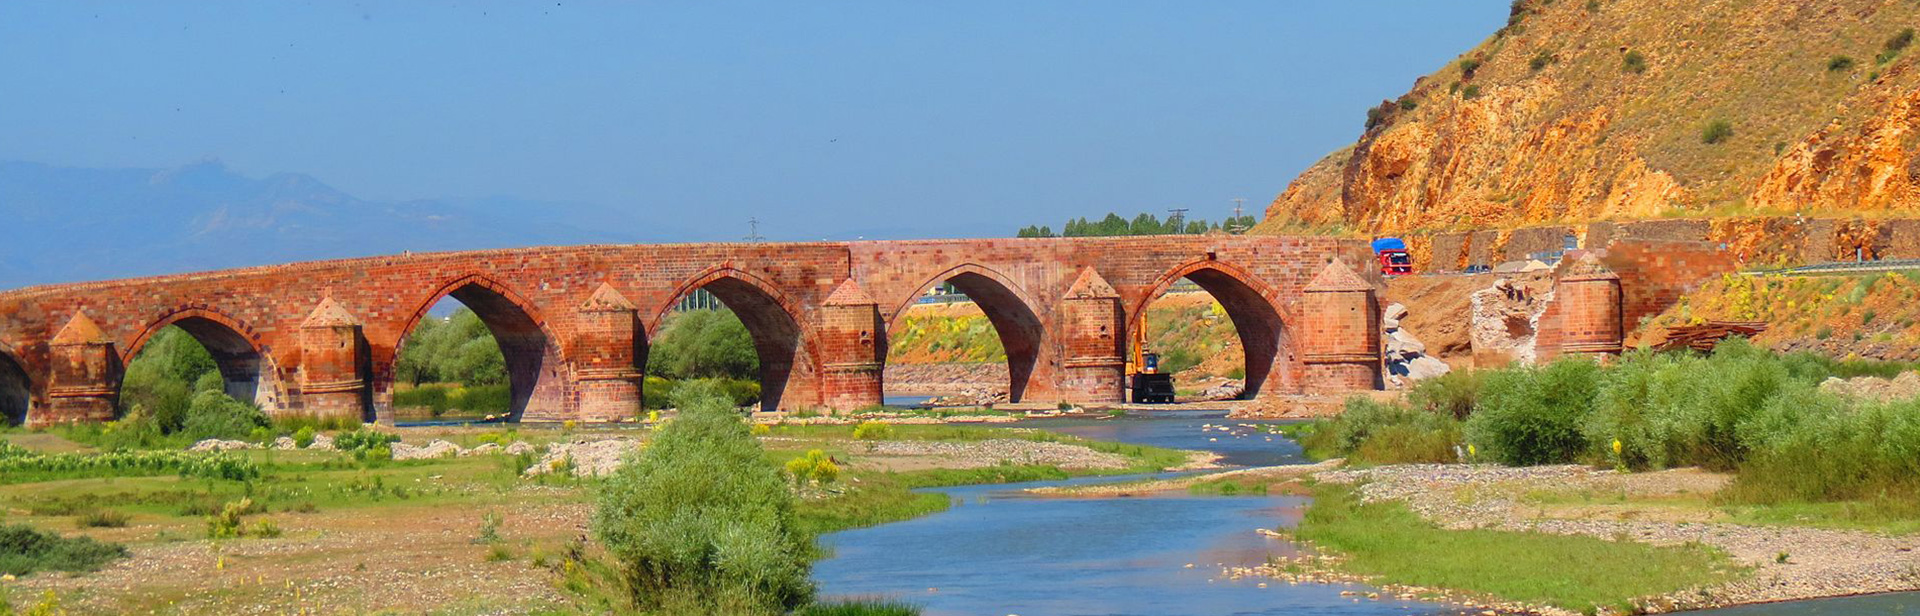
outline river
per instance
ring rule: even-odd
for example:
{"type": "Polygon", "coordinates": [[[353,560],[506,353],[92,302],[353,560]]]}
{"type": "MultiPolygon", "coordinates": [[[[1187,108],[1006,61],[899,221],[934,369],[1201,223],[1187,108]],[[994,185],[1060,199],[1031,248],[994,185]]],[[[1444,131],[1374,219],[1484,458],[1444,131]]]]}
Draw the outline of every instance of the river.
{"type": "MultiPolygon", "coordinates": [[[[1292,527],[1309,499],[1283,496],[1200,496],[1181,493],[1129,498],[1033,498],[1020,493],[1025,487],[1115,481],[1109,477],[1009,485],[941,488],[955,503],[948,511],[908,521],[829,534],[821,540],[835,555],[816,564],[814,575],[825,597],[885,597],[923,606],[926,616],[1189,616],[1455,614],[1463,611],[1450,605],[1341,596],[1343,591],[1365,593],[1365,587],[1338,585],[1291,585],[1275,580],[1227,580],[1219,575],[1223,566],[1246,566],[1295,553],[1291,543],[1255,534],[1255,528],[1292,527]]],[[[1221,453],[1227,464],[1251,466],[1306,462],[1296,443],[1241,426],[1276,422],[1225,419],[1220,412],[1178,412],[1107,420],[1039,420],[1020,424],[1097,439],[1221,453]]],[[[1920,614],[1920,595],[1904,594],[1746,607],[1702,613],[1720,616],[1763,616],[1920,614]]]]}

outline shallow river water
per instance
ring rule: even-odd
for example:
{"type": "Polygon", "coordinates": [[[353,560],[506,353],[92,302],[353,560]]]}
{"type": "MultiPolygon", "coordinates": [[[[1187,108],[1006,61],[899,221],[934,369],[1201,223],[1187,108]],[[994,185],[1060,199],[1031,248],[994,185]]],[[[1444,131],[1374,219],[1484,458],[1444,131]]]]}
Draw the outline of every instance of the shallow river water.
{"type": "MultiPolygon", "coordinates": [[[[1341,596],[1342,591],[1366,591],[1360,587],[1336,585],[1290,585],[1274,580],[1221,578],[1221,566],[1252,565],[1295,553],[1292,544],[1256,534],[1255,528],[1289,527],[1296,523],[1308,499],[1276,496],[1197,496],[1180,493],[1145,498],[1030,498],[1019,493],[1026,487],[1111,481],[1115,478],[1089,478],[1055,482],[938,489],[955,501],[948,511],[904,522],[830,534],[822,539],[835,555],[816,564],[815,577],[826,597],[886,597],[922,606],[928,616],[1186,616],[1456,614],[1460,608],[1441,604],[1370,600],[1341,596]]],[[[1227,464],[1252,466],[1305,462],[1295,443],[1238,426],[1271,422],[1224,419],[1220,413],[1190,412],[1111,420],[1045,420],[1021,424],[1095,439],[1218,452],[1227,464]],[[1231,432],[1202,429],[1207,425],[1232,427],[1231,432]]],[[[1718,616],[1760,616],[1920,614],[1920,596],[1908,594],[1760,606],[1710,612],[1718,616]]]]}

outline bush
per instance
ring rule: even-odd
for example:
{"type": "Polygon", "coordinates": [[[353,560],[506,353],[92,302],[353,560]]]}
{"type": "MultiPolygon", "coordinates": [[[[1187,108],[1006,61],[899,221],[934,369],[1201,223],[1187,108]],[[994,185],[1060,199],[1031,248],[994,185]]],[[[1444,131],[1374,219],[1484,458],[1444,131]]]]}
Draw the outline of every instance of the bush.
{"type": "Polygon", "coordinates": [[[218,539],[237,538],[242,536],[242,516],[253,511],[253,502],[249,497],[243,499],[226,503],[218,513],[208,516],[206,520],[206,536],[210,539],[218,539]]]}
{"type": "Polygon", "coordinates": [[[1459,420],[1464,420],[1470,415],[1477,401],[1483,382],[1483,371],[1464,370],[1450,372],[1440,376],[1419,381],[1408,393],[1407,398],[1410,405],[1416,409],[1448,415],[1459,420]]]}
{"type": "Polygon", "coordinates": [[[803,485],[811,482],[830,483],[836,480],[840,469],[823,450],[813,449],[802,456],[789,461],[785,466],[796,482],[803,485]]]}
{"type": "Polygon", "coordinates": [[[128,550],[122,545],[99,542],[87,537],[65,538],[55,534],[43,532],[23,524],[0,525],[0,574],[23,576],[39,571],[58,571],[81,573],[96,571],[111,561],[129,556],[128,550]]]}
{"type": "Polygon", "coordinates": [[[1557,361],[1544,367],[1530,367],[1499,371],[1486,376],[1480,395],[1480,404],[1465,425],[1467,439],[1484,455],[1508,465],[1520,466],[1574,462],[1588,447],[1580,424],[1590,413],[1599,388],[1601,367],[1589,360],[1576,358],[1557,361]]]}
{"type": "Polygon", "coordinates": [[[1889,38],[1883,45],[1883,50],[1876,58],[1876,62],[1880,64],[1888,63],[1895,58],[1914,41],[1916,34],[1914,28],[1906,28],[1889,38]]]}
{"type": "Polygon", "coordinates": [[[249,437],[256,428],[269,426],[268,418],[258,409],[249,404],[243,403],[217,391],[204,391],[195,395],[186,415],[181,432],[191,440],[199,440],[212,438],[227,439],[241,439],[249,437]]]}
{"type": "Polygon", "coordinates": [[[1344,412],[1340,416],[1315,422],[1302,439],[1302,445],[1315,458],[1345,457],[1354,462],[1377,464],[1452,462],[1458,459],[1455,448],[1460,441],[1460,425],[1450,415],[1412,409],[1401,405],[1380,403],[1365,397],[1355,396],[1347,400],[1344,412]]]}
{"type": "Polygon", "coordinates": [[[313,427],[307,426],[299,429],[292,434],[292,439],[297,447],[304,449],[311,445],[317,435],[313,427]]]}
{"type": "Polygon", "coordinates": [[[1463,58],[1457,63],[1465,78],[1471,78],[1482,65],[1482,60],[1475,58],[1463,58]]]}
{"type": "Polygon", "coordinates": [[[1838,72],[1852,69],[1856,64],[1854,59],[1848,56],[1841,55],[1837,55],[1830,58],[1826,66],[1827,71],[1832,72],[1838,72]]]}
{"type": "Polygon", "coordinates": [[[865,421],[854,428],[853,437],[859,440],[885,440],[893,438],[895,434],[894,427],[890,424],[878,421],[865,421]]]}
{"type": "Polygon", "coordinates": [[[128,515],[111,509],[95,509],[83,513],[76,518],[76,523],[83,528],[123,528],[129,524],[130,519],[128,515]]]}
{"type": "Polygon", "coordinates": [[[782,614],[809,602],[813,589],[807,577],[816,551],[810,538],[795,526],[793,497],[780,473],[766,462],[764,450],[718,392],[711,387],[689,384],[675,393],[680,415],[657,432],[650,444],[608,478],[599,497],[593,521],[594,532],[616,559],[637,610],[679,614],[782,614]]]}
{"type": "Polygon", "coordinates": [[[1554,58],[1552,54],[1544,50],[1537,53],[1529,62],[1529,67],[1531,71],[1537,72],[1554,63],[1554,58]]]}
{"type": "Polygon", "coordinates": [[[1733,136],[1734,130],[1732,125],[1727,119],[1715,119],[1708,123],[1702,130],[1701,139],[1704,144],[1717,144],[1722,143],[1733,136]]]}
{"type": "Polygon", "coordinates": [[[1622,69],[1627,72],[1637,74],[1644,73],[1648,67],[1645,56],[1641,52],[1637,51],[1630,51],[1623,57],[1622,64],[1622,69]]]}

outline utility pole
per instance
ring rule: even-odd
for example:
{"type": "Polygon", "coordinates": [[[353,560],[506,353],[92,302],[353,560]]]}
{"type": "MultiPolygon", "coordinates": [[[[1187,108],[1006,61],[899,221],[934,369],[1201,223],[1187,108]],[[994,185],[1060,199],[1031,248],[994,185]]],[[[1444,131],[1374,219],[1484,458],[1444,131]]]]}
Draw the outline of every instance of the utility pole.
{"type": "Polygon", "coordinates": [[[761,236],[758,231],[758,224],[757,217],[751,217],[749,221],[750,227],[750,233],[743,238],[748,242],[753,243],[759,243],[764,241],[765,237],[761,236]]]}
{"type": "Polygon", "coordinates": [[[1177,207],[1175,208],[1168,208],[1169,216],[1167,220],[1166,226],[1172,229],[1173,234],[1184,234],[1184,215],[1190,209],[1183,207],[1177,207]]]}
{"type": "Polygon", "coordinates": [[[1233,218],[1222,228],[1230,234],[1237,234],[1242,233],[1247,230],[1240,222],[1244,215],[1244,210],[1243,205],[1247,198],[1241,197],[1236,197],[1231,199],[1235,204],[1233,211],[1233,218]]]}

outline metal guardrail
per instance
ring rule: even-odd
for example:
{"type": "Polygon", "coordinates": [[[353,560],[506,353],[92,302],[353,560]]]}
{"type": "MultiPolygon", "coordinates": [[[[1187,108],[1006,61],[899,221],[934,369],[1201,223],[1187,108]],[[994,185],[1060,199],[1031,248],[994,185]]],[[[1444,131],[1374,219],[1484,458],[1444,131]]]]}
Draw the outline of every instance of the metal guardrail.
{"type": "Polygon", "coordinates": [[[1749,271],[1743,273],[1750,276],[1771,275],[1814,276],[1825,275],[1849,275],[1853,274],[1920,270],[1920,259],[1889,259],[1889,260],[1832,262],[1809,265],[1791,268],[1749,271]]]}

